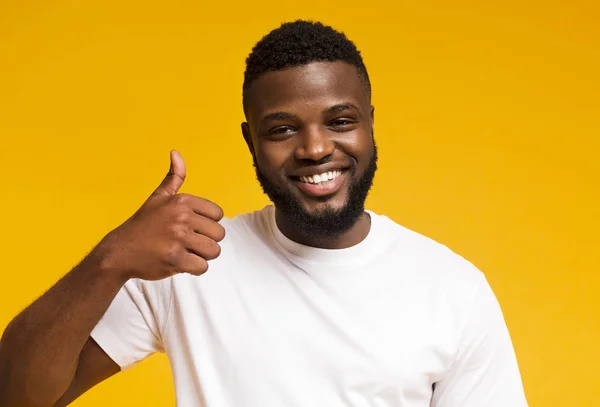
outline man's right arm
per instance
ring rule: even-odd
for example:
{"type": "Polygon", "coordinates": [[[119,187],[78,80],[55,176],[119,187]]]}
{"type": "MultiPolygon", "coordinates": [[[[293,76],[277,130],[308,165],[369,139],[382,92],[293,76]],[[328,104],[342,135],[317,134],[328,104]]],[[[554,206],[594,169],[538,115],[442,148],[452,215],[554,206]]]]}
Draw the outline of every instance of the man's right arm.
{"type": "Polygon", "coordinates": [[[92,338],[89,338],[84,346],[79,358],[78,367],[74,377],[66,392],[63,395],[52,407],[64,407],[68,405],[84,393],[99,383],[107,379],[120,371],[119,367],[102,349],[92,338]]]}
{"type": "Polygon", "coordinates": [[[185,165],[178,152],[171,152],[171,170],[156,190],[133,216],[106,236],[82,262],[15,318],[6,329],[0,341],[0,407],[65,406],[96,384],[120,371],[119,367],[90,336],[123,286],[131,279],[154,281],[170,277],[178,273],[203,274],[208,268],[207,261],[216,258],[220,253],[218,242],[224,238],[225,230],[218,222],[223,216],[222,209],[210,201],[193,196],[177,193],[185,178],[185,165]]]}
{"type": "Polygon", "coordinates": [[[0,406],[46,406],[54,404],[67,390],[76,377],[88,373],[81,371],[81,367],[90,363],[98,363],[98,369],[102,367],[102,372],[95,372],[98,377],[110,376],[120,370],[105,353],[100,352],[88,343],[91,331],[98,322],[125,281],[105,270],[95,262],[93,256],[88,256],[84,261],[14,319],[5,330],[0,345],[0,406]]]}

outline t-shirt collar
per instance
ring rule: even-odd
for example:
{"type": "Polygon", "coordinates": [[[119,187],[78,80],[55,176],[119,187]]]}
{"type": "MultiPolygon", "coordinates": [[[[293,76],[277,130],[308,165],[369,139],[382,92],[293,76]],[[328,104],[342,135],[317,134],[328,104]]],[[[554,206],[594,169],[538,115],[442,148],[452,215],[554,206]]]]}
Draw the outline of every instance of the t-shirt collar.
{"type": "Polygon", "coordinates": [[[365,239],[353,246],[342,249],[326,249],[307,246],[293,241],[284,235],[277,226],[275,215],[275,207],[271,205],[267,208],[269,224],[274,242],[283,255],[296,265],[305,270],[316,267],[320,269],[341,269],[355,268],[369,262],[389,245],[389,239],[386,239],[387,231],[383,219],[372,212],[367,210],[371,220],[370,230],[365,239]]]}

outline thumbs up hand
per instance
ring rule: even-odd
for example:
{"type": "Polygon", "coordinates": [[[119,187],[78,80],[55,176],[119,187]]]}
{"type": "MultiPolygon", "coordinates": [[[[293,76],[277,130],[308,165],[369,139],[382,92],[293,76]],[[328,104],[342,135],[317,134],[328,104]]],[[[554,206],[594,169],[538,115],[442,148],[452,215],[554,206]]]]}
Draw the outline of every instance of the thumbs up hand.
{"type": "Polygon", "coordinates": [[[106,236],[91,253],[100,263],[100,267],[125,279],[136,278],[147,280],[160,280],[179,273],[187,273],[199,276],[208,270],[208,261],[219,256],[221,250],[218,243],[225,237],[224,227],[218,223],[223,216],[223,210],[217,205],[205,199],[187,194],[177,194],[186,177],[185,161],[177,151],[172,151],[170,170],[161,183],[134,215],[106,236]]]}

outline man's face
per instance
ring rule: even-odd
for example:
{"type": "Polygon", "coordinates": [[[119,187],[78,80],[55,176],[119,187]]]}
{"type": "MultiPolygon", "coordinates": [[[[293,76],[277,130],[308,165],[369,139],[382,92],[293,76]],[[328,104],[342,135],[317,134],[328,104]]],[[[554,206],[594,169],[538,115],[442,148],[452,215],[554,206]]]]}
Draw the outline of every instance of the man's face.
{"type": "Polygon", "coordinates": [[[377,152],[373,137],[373,111],[364,81],[355,67],[343,62],[316,62],[307,65],[266,73],[254,81],[249,91],[247,101],[247,122],[242,125],[244,136],[253,155],[258,179],[264,191],[291,223],[304,232],[319,236],[329,236],[341,233],[351,228],[364,211],[364,202],[372,184],[377,162],[377,152]]]}

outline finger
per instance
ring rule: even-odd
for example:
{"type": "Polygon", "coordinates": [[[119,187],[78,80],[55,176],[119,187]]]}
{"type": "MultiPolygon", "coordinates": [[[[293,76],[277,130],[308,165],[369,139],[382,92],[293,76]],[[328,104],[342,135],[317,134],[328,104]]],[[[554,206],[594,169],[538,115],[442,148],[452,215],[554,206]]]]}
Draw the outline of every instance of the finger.
{"type": "Polygon", "coordinates": [[[179,152],[173,149],[170,154],[170,167],[169,171],[161,183],[153,193],[152,196],[162,195],[163,196],[171,196],[177,194],[177,193],[183,184],[186,176],[186,170],[185,163],[179,152]]]}
{"type": "Polygon", "coordinates": [[[188,251],[201,257],[206,260],[211,260],[215,259],[219,256],[221,252],[221,248],[219,244],[214,240],[202,234],[190,233],[185,239],[185,247],[188,251]]]}
{"type": "Polygon", "coordinates": [[[221,220],[224,214],[222,208],[216,204],[204,198],[203,198],[188,194],[178,194],[174,201],[176,204],[184,206],[192,209],[195,213],[199,215],[204,216],[217,222],[221,220]]]}
{"type": "Polygon", "coordinates": [[[181,256],[180,260],[176,268],[177,272],[190,274],[198,276],[203,274],[207,271],[209,266],[207,260],[193,253],[189,252],[184,252],[181,256]]]}
{"type": "Polygon", "coordinates": [[[190,226],[195,233],[203,235],[215,241],[215,242],[219,242],[223,240],[226,234],[225,229],[222,225],[215,221],[206,217],[201,215],[192,216],[190,220],[190,226]]]}
{"type": "Polygon", "coordinates": [[[209,200],[202,198],[197,197],[192,208],[196,214],[206,217],[216,222],[220,221],[224,217],[224,212],[222,208],[218,205],[209,200]]]}

